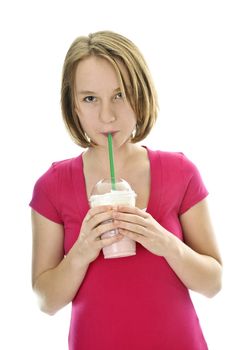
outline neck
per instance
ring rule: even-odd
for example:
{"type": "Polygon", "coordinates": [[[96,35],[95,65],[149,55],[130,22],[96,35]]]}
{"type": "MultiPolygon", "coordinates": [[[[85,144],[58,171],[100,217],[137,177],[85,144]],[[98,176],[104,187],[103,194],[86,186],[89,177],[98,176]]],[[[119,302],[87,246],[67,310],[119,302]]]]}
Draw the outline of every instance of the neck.
{"type": "MultiPolygon", "coordinates": [[[[91,147],[85,152],[83,158],[87,165],[88,163],[88,168],[92,168],[100,172],[102,177],[109,177],[110,175],[109,156],[107,148],[91,147]]],[[[116,177],[121,176],[120,175],[125,168],[128,163],[128,161],[132,156],[136,154],[141,147],[134,144],[129,143],[120,148],[114,148],[114,159],[115,171],[116,177]]]]}

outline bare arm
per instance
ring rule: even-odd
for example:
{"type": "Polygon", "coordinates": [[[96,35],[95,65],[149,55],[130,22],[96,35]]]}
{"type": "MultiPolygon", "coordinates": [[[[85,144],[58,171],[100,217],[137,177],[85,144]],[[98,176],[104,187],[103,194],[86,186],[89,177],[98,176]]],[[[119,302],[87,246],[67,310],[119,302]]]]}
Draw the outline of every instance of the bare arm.
{"type": "Polygon", "coordinates": [[[112,212],[111,208],[99,207],[90,210],[84,219],[78,239],[70,250],[66,257],[64,257],[63,247],[64,231],[63,226],[55,223],[49,220],[43,216],[32,210],[32,223],[33,239],[32,262],[32,283],[33,289],[38,297],[41,310],[49,314],[53,314],[73,300],[83,280],[88,269],[89,264],[98,256],[103,247],[109,245],[123,237],[120,235],[106,239],[100,239],[101,234],[107,230],[112,230],[114,227],[114,223],[101,224],[101,222],[112,218],[112,212]]]}
{"type": "Polygon", "coordinates": [[[222,262],[216,241],[210,217],[208,210],[207,201],[203,200],[191,208],[179,218],[183,229],[185,243],[174,237],[171,244],[173,246],[166,258],[167,261],[186,286],[190,289],[201,293],[209,297],[213,297],[221,289],[222,269],[222,262]]]}
{"type": "Polygon", "coordinates": [[[63,251],[63,236],[64,238],[63,226],[55,223],[47,219],[36,212],[32,211],[33,244],[32,265],[32,285],[34,290],[38,297],[41,310],[49,314],[53,314],[58,310],[70,302],[74,297],[82,282],[88,267],[88,265],[82,263],[80,259],[74,263],[72,257],[72,251],[65,259],[63,251]]]}
{"type": "Polygon", "coordinates": [[[160,225],[150,214],[144,212],[137,208],[121,207],[118,208],[119,212],[115,215],[121,233],[135,240],[141,244],[152,253],[164,257],[173,270],[185,285],[190,289],[198,292],[210,297],[214,296],[221,288],[222,264],[215,238],[207,206],[207,202],[205,198],[182,215],[180,219],[184,235],[184,243],[179,239],[160,225]]]}

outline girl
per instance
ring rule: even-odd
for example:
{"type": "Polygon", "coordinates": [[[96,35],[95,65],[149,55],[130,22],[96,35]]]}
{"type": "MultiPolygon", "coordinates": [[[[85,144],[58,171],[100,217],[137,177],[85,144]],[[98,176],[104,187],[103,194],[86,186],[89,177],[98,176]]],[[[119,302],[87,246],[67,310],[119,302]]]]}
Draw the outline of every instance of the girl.
{"type": "Polygon", "coordinates": [[[33,255],[32,278],[33,289],[39,298],[41,310],[51,315],[72,301],[72,313],[69,336],[69,350],[129,350],[159,350],[204,350],[207,346],[195,310],[190,298],[189,289],[213,297],[221,288],[222,265],[207,207],[207,190],[195,165],[181,153],[153,151],[137,143],[148,135],[157,117],[157,97],[147,65],[137,47],[127,38],[109,31],[102,31],[75,40],[68,51],[64,62],[61,95],[61,103],[64,120],[71,136],[77,144],[86,149],[82,154],[74,158],[55,163],[36,182],[31,202],[33,234],[33,255]],[[110,178],[107,144],[107,136],[110,132],[113,139],[115,164],[117,177],[125,179],[137,194],[136,207],[102,206],[90,209],[88,199],[95,184],[103,178],[110,178]],[[136,256],[112,259],[103,259],[102,248],[120,240],[126,236],[137,242],[136,256]],[[114,237],[101,239],[102,233],[117,228],[119,233],[114,237]]]}

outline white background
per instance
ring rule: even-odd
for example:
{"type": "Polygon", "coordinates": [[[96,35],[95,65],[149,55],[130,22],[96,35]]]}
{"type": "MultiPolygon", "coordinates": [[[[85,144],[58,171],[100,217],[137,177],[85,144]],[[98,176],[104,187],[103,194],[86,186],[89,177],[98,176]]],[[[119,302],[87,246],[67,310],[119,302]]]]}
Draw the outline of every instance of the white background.
{"type": "Polygon", "coordinates": [[[230,273],[231,259],[231,158],[230,151],[232,146],[230,120],[232,116],[231,92],[232,72],[231,35],[232,31],[230,1],[185,0],[135,1],[118,0],[78,1],[25,1],[7,1],[0,5],[0,52],[1,125],[0,129],[1,153],[1,242],[0,269],[1,292],[0,305],[1,328],[0,349],[66,349],[70,307],[63,309],[53,317],[42,314],[38,309],[30,284],[31,236],[29,203],[35,180],[55,161],[78,155],[81,151],[69,138],[61,119],[59,90],[62,65],[68,47],[77,36],[104,29],[116,31],[132,39],[142,51],[151,69],[159,96],[160,110],[158,122],[154,131],[144,144],[154,149],[181,151],[196,163],[210,192],[210,205],[217,236],[225,266],[223,291],[212,300],[193,293],[195,304],[210,350],[232,350],[230,314],[232,310],[231,297],[232,290],[230,273]]]}

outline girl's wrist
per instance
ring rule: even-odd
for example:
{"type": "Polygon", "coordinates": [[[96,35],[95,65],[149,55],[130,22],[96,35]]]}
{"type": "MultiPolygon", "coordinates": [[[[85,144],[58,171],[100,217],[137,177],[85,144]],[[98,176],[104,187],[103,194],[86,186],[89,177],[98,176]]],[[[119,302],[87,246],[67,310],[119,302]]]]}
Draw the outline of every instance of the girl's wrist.
{"type": "Polygon", "coordinates": [[[173,234],[169,232],[167,232],[167,247],[165,255],[164,253],[164,258],[167,260],[179,260],[182,254],[183,246],[183,242],[177,237],[173,234]]]}
{"type": "Polygon", "coordinates": [[[71,268],[78,270],[83,269],[83,270],[87,269],[90,263],[91,262],[88,262],[86,258],[79,250],[76,246],[73,246],[65,258],[68,259],[68,263],[70,264],[71,268]]]}

